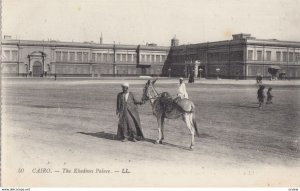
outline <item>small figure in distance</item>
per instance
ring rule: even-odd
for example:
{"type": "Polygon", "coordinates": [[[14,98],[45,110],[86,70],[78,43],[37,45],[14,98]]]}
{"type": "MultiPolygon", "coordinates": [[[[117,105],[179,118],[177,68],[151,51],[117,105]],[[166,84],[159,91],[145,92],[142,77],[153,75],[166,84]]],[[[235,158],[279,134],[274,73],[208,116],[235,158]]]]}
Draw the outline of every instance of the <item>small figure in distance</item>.
{"type": "Polygon", "coordinates": [[[262,84],[262,78],[261,74],[257,74],[256,79],[257,84],[262,84]]]}
{"type": "Polygon", "coordinates": [[[269,87],[267,93],[267,99],[266,104],[272,104],[272,100],[273,96],[271,93],[272,89],[272,87],[269,87]]]}
{"type": "Polygon", "coordinates": [[[194,74],[193,73],[189,75],[189,78],[188,83],[194,83],[194,74]]]}
{"type": "Polygon", "coordinates": [[[265,87],[263,85],[259,85],[259,88],[257,92],[257,97],[259,104],[259,108],[261,109],[264,102],[265,94],[264,96],[264,91],[265,87]]]}

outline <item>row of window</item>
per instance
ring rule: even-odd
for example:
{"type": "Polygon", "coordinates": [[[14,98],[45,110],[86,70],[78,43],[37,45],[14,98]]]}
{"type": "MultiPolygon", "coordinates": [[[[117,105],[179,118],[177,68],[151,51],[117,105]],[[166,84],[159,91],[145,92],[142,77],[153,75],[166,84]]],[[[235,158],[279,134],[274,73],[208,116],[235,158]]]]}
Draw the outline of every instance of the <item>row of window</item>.
{"type": "Polygon", "coordinates": [[[207,60],[211,62],[212,61],[229,61],[227,60],[234,61],[241,61],[244,59],[243,56],[243,51],[231,51],[230,54],[227,52],[219,52],[209,53],[203,53],[196,55],[197,54],[189,55],[175,55],[172,57],[175,63],[176,62],[183,62],[181,63],[190,62],[194,62],[197,60],[202,61],[206,60],[206,54],[207,54],[207,60]]]}
{"type": "Polygon", "coordinates": [[[17,61],[18,59],[18,51],[16,50],[4,50],[3,53],[3,58],[2,56],[3,61],[17,61]]]}
{"type": "Polygon", "coordinates": [[[116,62],[124,62],[135,63],[136,59],[136,54],[116,54],[116,62]]]}
{"type": "MultiPolygon", "coordinates": [[[[276,54],[276,58],[274,57],[273,59],[271,51],[266,51],[264,56],[263,51],[259,50],[256,53],[256,57],[254,60],[254,54],[253,50],[248,50],[248,60],[252,60],[263,61],[263,60],[268,61],[272,61],[276,59],[276,61],[281,62],[281,61],[285,62],[289,61],[290,62],[300,62],[300,52],[283,52],[277,51],[276,54]]],[[[195,55],[173,55],[173,60],[176,62],[184,62],[187,60],[193,60],[191,61],[198,60],[205,60],[205,55],[199,55],[201,56],[197,55],[195,59],[193,56],[195,55]]],[[[227,61],[229,58],[227,57],[229,57],[227,52],[218,52],[216,53],[208,53],[207,58],[210,61],[227,61]]],[[[231,53],[230,51],[230,61],[239,61],[244,59],[243,55],[243,51],[232,51],[231,53]]]]}
{"type": "Polygon", "coordinates": [[[166,59],[166,55],[147,55],[141,54],[141,63],[160,63],[165,61],[166,59]]]}
{"type": "Polygon", "coordinates": [[[62,51],[56,51],[56,53],[55,57],[56,61],[66,61],[66,62],[68,61],[73,62],[77,61],[78,62],[89,62],[89,59],[88,52],[69,52],[65,51],[61,52],[62,51]]]}
{"type": "MultiPolygon", "coordinates": [[[[78,62],[89,62],[89,56],[88,52],[74,52],[60,51],[56,51],[56,61],[63,61],[67,62],[68,61],[73,62],[77,61],[78,62]]],[[[106,62],[112,62],[114,59],[114,54],[112,53],[92,53],[91,57],[91,61],[93,62],[97,62],[101,63],[106,62]]],[[[141,62],[147,62],[151,63],[164,62],[167,56],[163,55],[147,55],[141,54],[141,62]]],[[[116,54],[116,62],[118,62],[135,63],[136,59],[136,54],[116,54]]]]}
{"type": "MultiPolygon", "coordinates": [[[[286,61],[292,62],[296,62],[300,61],[300,54],[299,52],[293,53],[295,52],[286,52],[276,51],[276,61],[281,62],[279,61],[288,62],[286,61]]],[[[263,61],[263,51],[259,50],[256,53],[256,60],[261,61],[263,61]]],[[[266,51],[265,60],[266,61],[271,61],[272,59],[272,52],[270,51],[266,51]]],[[[248,60],[254,60],[253,56],[253,50],[248,50],[248,60]]]]}
{"type": "MultiPolygon", "coordinates": [[[[56,61],[75,62],[89,62],[89,53],[87,52],[74,52],[60,51],[56,51],[55,53],[55,57],[56,61]]],[[[94,62],[104,63],[107,62],[113,62],[114,58],[114,54],[112,53],[92,53],[91,57],[91,61],[94,62]]],[[[149,55],[141,54],[141,62],[146,63],[160,63],[165,61],[166,57],[166,55],[149,55]]],[[[116,62],[124,62],[135,63],[137,58],[136,59],[136,54],[116,54],[116,62]]],[[[4,50],[3,53],[3,60],[6,61],[17,61],[18,59],[18,51],[14,50],[4,50]]]]}

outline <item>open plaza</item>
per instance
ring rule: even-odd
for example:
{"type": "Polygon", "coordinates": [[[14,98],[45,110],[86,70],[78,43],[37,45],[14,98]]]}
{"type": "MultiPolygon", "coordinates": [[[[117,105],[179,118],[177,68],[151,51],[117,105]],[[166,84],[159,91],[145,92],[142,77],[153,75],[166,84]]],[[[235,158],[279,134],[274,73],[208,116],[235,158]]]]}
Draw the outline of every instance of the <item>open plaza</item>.
{"type": "MultiPolygon", "coordinates": [[[[194,84],[186,84],[190,99],[196,104],[196,119],[200,136],[195,138],[195,147],[193,151],[189,150],[190,134],[182,120],[166,120],[165,127],[165,139],[163,144],[154,144],[158,135],[156,118],[152,115],[151,106],[149,102],[139,106],[140,119],[146,139],[140,142],[122,142],[116,139],[118,118],[115,113],[117,95],[121,90],[120,84],[125,81],[130,83],[130,91],[134,93],[137,99],[141,99],[143,88],[148,79],[132,77],[124,78],[56,78],[48,78],[2,78],[2,141],[6,144],[2,147],[3,157],[3,170],[8,176],[3,177],[3,182],[16,185],[37,186],[45,185],[67,186],[71,181],[73,186],[79,185],[94,186],[99,176],[90,173],[80,176],[64,173],[76,169],[90,171],[120,172],[126,168],[130,173],[132,180],[140,180],[136,185],[156,185],[164,186],[168,185],[187,186],[234,185],[239,186],[284,186],[279,179],[286,183],[295,184],[298,171],[294,169],[300,169],[300,115],[300,82],[291,80],[279,81],[264,81],[265,87],[273,87],[273,104],[263,106],[262,110],[258,108],[256,80],[213,80],[197,79],[194,84]],[[193,174],[194,180],[179,179],[186,173],[193,174]],[[39,168],[44,168],[52,173],[38,176],[35,172],[44,172],[39,168]],[[24,173],[20,175],[18,169],[24,167],[24,173]],[[177,177],[179,181],[173,182],[171,177],[177,177]],[[264,174],[268,173],[275,178],[271,179],[264,174]],[[31,179],[39,179],[28,185],[31,179]],[[214,182],[219,177],[226,177],[218,181],[214,182]],[[14,181],[8,178],[15,177],[14,181]],[[235,177],[240,179],[237,183],[235,177]]],[[[158,92],[168,92],[175,97],[178,84],[178,78],[159,78],[155,85],[158,92]]],[[[102,175],[98,186],[106,186],[105,179],[123,186],[131,185],[123,175],[110,176],[108,172],[106,176],[102,175]]]]}

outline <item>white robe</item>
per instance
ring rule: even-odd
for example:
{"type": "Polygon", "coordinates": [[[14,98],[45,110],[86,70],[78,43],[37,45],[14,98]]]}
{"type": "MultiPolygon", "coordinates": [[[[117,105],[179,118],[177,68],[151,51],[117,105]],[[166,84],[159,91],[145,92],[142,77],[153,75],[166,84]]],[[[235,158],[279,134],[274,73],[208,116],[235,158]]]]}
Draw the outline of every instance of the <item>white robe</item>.
{"type": "Polygon", "coordinates": [[[177,94],[181,99],[186,98],[188,99],[188,94],[186,90],[186,87],[184,83],[180,84],[179,85],[178,90],[178,94],[177,94]]]}

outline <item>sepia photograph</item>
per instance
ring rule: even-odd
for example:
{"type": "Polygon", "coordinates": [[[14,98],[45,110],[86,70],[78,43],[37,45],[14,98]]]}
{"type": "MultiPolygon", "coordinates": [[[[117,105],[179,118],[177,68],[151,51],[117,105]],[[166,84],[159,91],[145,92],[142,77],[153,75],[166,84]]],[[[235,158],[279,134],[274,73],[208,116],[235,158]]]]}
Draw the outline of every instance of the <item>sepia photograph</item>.
{"type": "Polygon", "coordinates": [[[28,191],[32,188],[241,188],[284,188],[288,191],[298,191],[300,182],[300,0],[111,0],[1,0],[1,184],[1,188],[21,188],[28,191]]]}

